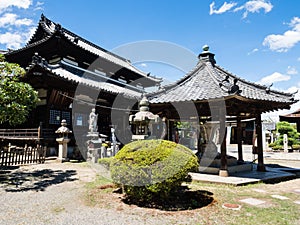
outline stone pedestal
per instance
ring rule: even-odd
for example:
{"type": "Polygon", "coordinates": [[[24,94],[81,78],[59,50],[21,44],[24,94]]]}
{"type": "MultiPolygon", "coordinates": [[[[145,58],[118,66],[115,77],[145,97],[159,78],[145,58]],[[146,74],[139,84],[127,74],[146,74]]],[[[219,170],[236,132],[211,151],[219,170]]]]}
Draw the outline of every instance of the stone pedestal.
{"type": "Polygon", "coordinates": [[[101,158],[103,157],[102,148],[102,141],[99,137],[99,133],[97,132],[89,132],[87,136],[90,140],[87,141],[87,150],[86,161],[88,162],[97,163],[99,158],[101,158]]]}
{"type": "Polygon", "coordinates": [[[59,145],[58,156],[57,160],[61,162],[69,161],[68,157],[67,159],[67,154],[68,144],[70,141],[70,139],[68,138],[60,137],[62,138],[57,138],[56,141],[57,141],[59,145]]]}
{"type": "Polygon", "coordinates": [[[287,134],[284,134],[283,137],[283,142],[284,152],[286,152],[287,154],[288,150],[288,138],[287,134]]]}
{"type": "Polygon", "coordinates": [[[222,177],[228,177],[229,175],[227,170],[219,170],[219,176],[222,177]]]}

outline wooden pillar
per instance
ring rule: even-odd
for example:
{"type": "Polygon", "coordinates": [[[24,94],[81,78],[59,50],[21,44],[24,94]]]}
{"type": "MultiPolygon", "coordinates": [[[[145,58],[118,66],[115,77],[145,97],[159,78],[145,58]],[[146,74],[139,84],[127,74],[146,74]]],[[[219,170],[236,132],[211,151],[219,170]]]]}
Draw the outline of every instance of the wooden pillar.
{"type": "Polygon", "coordinates": [[[173,139],[174,121],[170,120],[169,119],[167,125],[168,123],[168,129],[167,127],[168,131],[168,140],[173,141],[175,141],[173,139]]]}
{"type": "Polygon", "coordinates": [[[221,164],[219,172],[219,176],[226,177],[228,176],[227,158],[226,139],[226,114],[225,110],[221,107],[219,111],[219,120],[220,124],[219,141],[221,145],[221,164]]]}
{"type": "Polygon", "coordinates": [[[264,164],[263,153],[263,144],[262,129],[261,114],[257,114],[256,117],[256,125],[257,143],[258,161],[257,171],[264,172],[266,171],[264,164]]]}
{"type": "Polygon", "coordinates": [[[242,141],[242,131],[241,118],[239,117],[237,117],[237,136],[238,152],[238,162],[240,163],[244,162],[243,157],[242,141]]]}

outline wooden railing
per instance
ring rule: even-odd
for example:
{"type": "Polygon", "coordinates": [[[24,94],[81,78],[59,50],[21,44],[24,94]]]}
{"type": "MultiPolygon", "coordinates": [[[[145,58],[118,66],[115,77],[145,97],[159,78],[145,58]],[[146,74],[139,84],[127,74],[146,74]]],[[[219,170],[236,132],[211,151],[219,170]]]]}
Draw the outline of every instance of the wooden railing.
{"type": "Polygon", "coordinates": [[[32,128],[28,128],[26,129],[0,129],[0,139],[15,140],[38,140],[42,138],[50,137],[54,137],[55,135],[55,133],[53,129],[48,129],[32,128]]]}

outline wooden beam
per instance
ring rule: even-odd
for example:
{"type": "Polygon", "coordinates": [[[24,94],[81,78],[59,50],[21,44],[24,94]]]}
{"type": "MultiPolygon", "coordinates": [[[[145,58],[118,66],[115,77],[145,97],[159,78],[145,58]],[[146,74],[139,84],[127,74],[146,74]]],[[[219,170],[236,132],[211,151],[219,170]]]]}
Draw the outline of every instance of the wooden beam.
{"type": "Polygon", "coordinates": [[[221,107],[219,110],[219,118],[220,126],[219,137],[219,141],[221,145],[221,164],[219,172],[219,176],[226,177],[228,176],[227,158],[226,139],[226,115],[225,108],[221,107]]]}
{"type": "Polygon", "coordinates": [[[256,117],[256,130],[257,138],[258,162],[257,171],[264,172],[266,171],[264,164],[263,153],[263,144],[262,129],[261,114],[257,114],[256,117]]]}
{"type": "Polygon", "coordinates": [[[239,117],[237,117],[237,135],[238,151],[238,162],[240,163],[244,162],[243,157],[242,141],[242,129],[241,118],[239,117]]]}

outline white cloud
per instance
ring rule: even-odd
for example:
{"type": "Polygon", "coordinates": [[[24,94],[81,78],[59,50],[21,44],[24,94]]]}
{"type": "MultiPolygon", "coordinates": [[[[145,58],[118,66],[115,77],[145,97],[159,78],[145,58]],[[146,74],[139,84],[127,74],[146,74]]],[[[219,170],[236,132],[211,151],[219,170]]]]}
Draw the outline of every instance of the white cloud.
{"type": "Polygon", "coordinates": [[[295,75],[299,73],[298,72],[296,68],[291,66],[288,66],[287,70],[287,74],[291,75],[295,75]]]}
{"type": "Polygon", "coordinates": [[[210,15],[215,14],[221,14],[226,12],[233,8],[233,7],[237,5],[238,4],[233,2],[229,3],[225,2],[224,3],[219,9],[215,9],[215,2],[212,2],[210,5],[210,13],[209,13],[210,15]]]}
{"type": "Polygon", "coordinates": [[[248,13],[259,13],[260,10],[264,10],[266,14],[272,10],[273,6],[271,3],[264,0],[252,0],[247,2],[242,6],[240,7],[235,9],[234,11],[238,11],[244,9],[245,11],[243,15],[243,18],[246,18],[248,15],[248,13]]]}
{"type": "Polygon", "coordinates": [[[30,19],[25,18],[23,19],[18,19],[18,16],[15,14],[9,13],[7,13],[0,17],[0,29],[1,27],[12,26],[10,25],[17,26],[23,26],[21,25],[28,26],[29,26],[34,22],[30,19]]]}
{"type": "Polygon", "coordinates": [[[9,48],[16,49],[21,47],[21,45],[23,42],[24,41],[21,34],[17,33],[11,33],[7,32],[4,34],[0,34],[0,44],[5,44],[7,48],[9,48]]]}
{"type": "Polygon", "coordinates": [[[35,6],[34,11],[40,10],[44,10],[44,8],[42,7],[44,4],[44,2],[42,2],[38,1],[35,6]]]}
{"type": "Polygon", "coordinates": [[[32,0],[1,0],[0,3],[0,12],[2,12],[6,9],[10,7],[16,7],[21,8],[28,9],[31,4],[32,4],[32,0]]]}
{"type": "Polygon", "coordinates": [[[36,5],[37,6],[35,7],[40,6],[44,5],[44,2],[37,1],[36,5]]]}
{"type": "Polygon", "coordinates": [[[248,55],[254,54],[254,53],[259,51],[259,49],[258,48],[254,48],[251,52],[248,53],[248,55]]]}
{"type": "Polygon", "coordinates": [[[300,57],[296,59],[298,60],[296,61],[300,61],[300,57]]]}
{"type": "Polygon", "coordinates": [[[263,0],[249,0],[251,1],[247,1],[244,5],[233,8],[238,4],[234,2],[227,3],[226,1],[219,9],[215,9],[215,2],[212,2],[210,5],[210,15],[215,14],[221,14],[233,9],[233,12],[236,12],[244,10],[243,17],[244,18],[246,18],[247,17],[249,13],[259,13],[262,9],[266,13],[270,12],[272,10],[273,6],[269,1],[263,0]]]}
{"type": "Polygon", "coordinates": [[[31,27],[25,31],[11,32],[7,32],[3,34],[0,33],[0,44],[6,45],[6,48],[15,49],[21,48],[24,43],[26,43],[33,34],[34,33],[36,28],[35,27],[31,27]]]}
{"type": "Polygon", "coordinates": [[[267,46],[271,49],[269,50],[280,52],[285,52],[287,51],[294,46],[299,42],[300,42],[300,18],[298,17],[294,17],[289,24],[289,25],[292,29],[287,31],[282,34],[274,34],[268,35],[264,40],[262,45],[267,46]]]}
{"type": "Polygon", "coordinates": [[[282,81],[286,81],[290,80],[291,77],[288,75],[284,75],[280,73],[276,72],[274,72],[274,73],[261,79],[258,83],[265,85],[268,85],[273,83],[282,81]]]}

